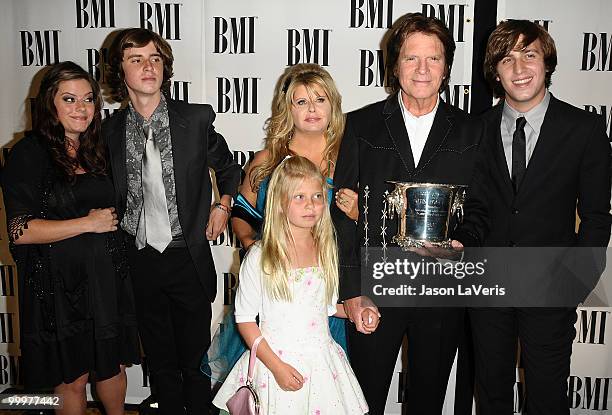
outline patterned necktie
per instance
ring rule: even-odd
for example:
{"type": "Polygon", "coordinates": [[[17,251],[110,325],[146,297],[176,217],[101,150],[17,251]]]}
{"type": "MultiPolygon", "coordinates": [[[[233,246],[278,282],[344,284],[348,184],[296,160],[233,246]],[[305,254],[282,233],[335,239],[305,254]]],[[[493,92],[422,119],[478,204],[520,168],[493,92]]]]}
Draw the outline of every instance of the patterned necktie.
{"type": "Polygon", "coordinates": [[[519,117],[516,121],[516,128],[513,135],[512,148],[512,177],[515,193],[517,193],[526,169],[526,139],[524,129],[526,122],[525,117],[519,117]]]}
{"type": "Polygon", "coordinates": [[[143,204],[138,225],[136,239],[136,245],[138,249],[143,249],[147,244],[162,253],[171,241],[172,237],[162,173],[161,153],[158,146],[153,137],[153,128],[149,127],[145,129],[147,135],[142,160],[142,166],[141,170],[142,182],[143,204]]]}

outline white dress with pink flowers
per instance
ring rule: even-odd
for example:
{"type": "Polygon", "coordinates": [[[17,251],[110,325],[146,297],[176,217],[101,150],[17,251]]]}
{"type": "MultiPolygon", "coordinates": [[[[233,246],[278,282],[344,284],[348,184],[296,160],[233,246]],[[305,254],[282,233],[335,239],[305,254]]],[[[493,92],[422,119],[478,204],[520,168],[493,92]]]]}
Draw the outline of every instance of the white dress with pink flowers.
{"type": "MultiPolygon", "coordinates": [[[[272,373],[258,360],[255,366],[253,383],[259,395],[262,415],[314,415],[363,414],[368,412],[368,407],[360,387],[343,350],[331,337],[328,324],[328,317],[336,312],[335,302],[329,305],[325,304],[325,287],[318,267],[294,269],[288,276],[293,302],[271,301],[262,287],[262,276],[260,264],[261,252],[259,244],[255,244],[244,259],[240,272],[240,282],[236,296],[235,309],[236,322],[254,322],[258,314],[260,321],[259,326],[265,339],[279,357],[300,372],[304,379],[304,386],[299,391],[284,391],[278,386],[272,373]]],[[[246,380],[249,360],[249,350],[238,361],[219,390],[213,402],[219,408],[227,411],[226,402],[246,380]]]]}

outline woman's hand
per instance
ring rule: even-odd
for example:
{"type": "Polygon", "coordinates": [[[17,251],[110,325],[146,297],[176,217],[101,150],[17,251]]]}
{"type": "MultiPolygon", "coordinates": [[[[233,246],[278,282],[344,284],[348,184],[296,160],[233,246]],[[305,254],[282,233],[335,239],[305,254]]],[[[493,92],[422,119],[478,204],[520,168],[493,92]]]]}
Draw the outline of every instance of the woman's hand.
{"type": "Polygon", "coordinates": [[[336,204],[338,208],[342,211],[351,219],[355,221],[358,219],[359,212],[358,209],[358,197],[357,193],[347,188],[341,188],[336,194],[336,204]]]}
{"type": "Polygon", "coordinates": [[[280,388],[286,391],[296,391],[302,388],[304,380],[301,374],[294,368],[290,365],[284,362],[280,362],[279,366],[272,372],[274,376],[276,381],[280,388]]]}
{"type": "Polygon", "coordinates": [[[116,212],[114,206],[109,208],[95,209],[91,209],[87,216],[89,232],[96,233],[102,233],[109,232],[117,230],[118,221],[116,212]]]}

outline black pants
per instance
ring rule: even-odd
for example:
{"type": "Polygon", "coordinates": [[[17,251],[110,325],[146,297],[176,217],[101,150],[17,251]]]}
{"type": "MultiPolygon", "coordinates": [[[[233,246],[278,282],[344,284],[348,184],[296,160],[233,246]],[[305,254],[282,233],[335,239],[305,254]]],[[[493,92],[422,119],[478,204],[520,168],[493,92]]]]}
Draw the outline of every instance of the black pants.
{"type": "Polygon", "coordinates": [[[139,250],[134,247],[128,249],[128,254],[133,282],[140,335],[150,372],[152,388],[159,405],[159,410],[162,415],[181,415],[186,413],[196,415],[208,414],[211,402],[210,379],[200,372],[200,363],[210,344],[211,305],[200,282],[192,260],[187,248],[169,248],[160,253],[149,247],[139,250]]]}
{"type": "Polygon", "coordinates": [[[570,371],[570,359],[575,332],[576,308],[476,308],[469,310],[474,342],[477,406],[480,415],[512,415],[514,411],[514,387],[516,379],[517,338],[520,342],[522,364],[525,374],[526,399],[524,411],[531,415],[569,415],[569,404],[567,394],[567,381],[570,371]]]}
{"type": "MultiPolygon", "coordinates": [[[[449,376],[457,349],[460,332],[463,328],[464,309],[434,308],[380,308],[382,317],[379,326],[373,334],[365,335],[357,332],[354,325],[350,325],[348,332],[350,359],[351,363],[369,406],[371,415],[383,415],[397,357],[405,333],[408,338],[408,386],[404,405],[409,415],[439,415],[442,410],[449,376]]],[[[391,396],[397,396],[397,391],[391,391],[391,396]]]]}

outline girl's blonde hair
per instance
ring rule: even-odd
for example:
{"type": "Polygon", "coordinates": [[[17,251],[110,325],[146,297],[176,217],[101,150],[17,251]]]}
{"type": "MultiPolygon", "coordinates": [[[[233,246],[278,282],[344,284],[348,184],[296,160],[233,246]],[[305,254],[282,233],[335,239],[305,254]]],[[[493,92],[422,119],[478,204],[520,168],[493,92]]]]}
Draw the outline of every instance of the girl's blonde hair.
{"type": "Polygon", "coordinates": [[[323,160],[328,162],[323,173],[326,177],[330,175],[330,166],[335,163],[345,125],[345,117],[342,111],[341,102],[341,97],[330,74],[318,64],[297,64],[287,69],[277,84],[273,100],[271,117],[266,121],[266,131],[265,148],[270,156],[261,164],[253,169],[249,178],[252,190],[257,191],[262,180],[271,175],[276,166],[288,155],[293,155],[289,149],[289,143],[294,133],[294,124],[291,112],[294,91],[298,86],[303,85],[311,97],[316,97],[315,88],[324,92],[328,97],[331,107],[330,121],[325,134],[326,144],[323,153],[323,160]]]}
{"type": "Polygon", "coordinates": [[[262,252],[261,265],[264,278],[264,286],[271,299],[291,301],[291,295],[287,279],[288,274],[291,269],[290,259],[290,247],[294,247],[294,242],[287,216],[287,211],[290,200],[305,179],[313,179],[320,182],[324,197],[325,208],[320,219],[313,227],[311,231],[313,236],[317,253],[317,260],[322,272],[322,276],[326,289],[326,300],[329,305],[338,291],[338,257],[335,230],[332,223],[328,205],[328,192],[329,186],[317,167],[305,157],[295,156],[284,159],[273,173],[268,188],[265,212],[265,218],[261,243],[262,252]]]}

